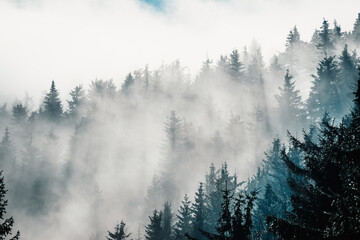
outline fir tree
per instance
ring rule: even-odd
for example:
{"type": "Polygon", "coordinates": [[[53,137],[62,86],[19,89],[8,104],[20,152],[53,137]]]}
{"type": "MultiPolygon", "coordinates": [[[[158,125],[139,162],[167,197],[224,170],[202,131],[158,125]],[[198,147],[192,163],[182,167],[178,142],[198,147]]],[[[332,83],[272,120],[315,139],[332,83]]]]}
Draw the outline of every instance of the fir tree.
{"type": "Polygon", "coordinates": [[[300,35],[298,31],[296,26],[294,26],[294,27],[289,33],[287,37],[286,46],[286,47],[290,48],[294,48],[292,47],[299,42],[300,42],[300,35]]]}
{"type": "Polygon", "coordinates": [[[15,148],[10,138],[10,135],[8,127],[6,127],[4,133],[4,135],[0,143],[0,169],[7,171],[11,170],[11,168],[15,163],[15,148]]]}
{"type": "Polygon", "coordinates": [[[191,235],[193,237],[200,240],[204,239],[204,237],[201,233],[202,230],[206,229],[206,217],[207,209],[205,199],[205,195],[203,187],[203,183],[200,183],[200,184],[196,193],[195,194],[195,200],[193,204],[192,205],[192,211],[194,216],[192,225],[193,227],[191,235]]]}
{"type": "Polygon", "coordinates": [[[164,205],[163,215],[162,220],[163,238],[163,239],[170,240],[171,240],[173,236],[172,231],[172,219],[173,217],[171,211],[171,206],[169,202],[166,202],[164,205]]]}
{"type": "Polygon", "coordinates": [[[305,113],[303,109],[300,93],[300,91],[295,89],[295,83],[293,80],[292,82],[293,76],[289,74],[289,70],[287,70],[284,80],[283,87],[279,87],[280,94],[275,96],[279,106],[278,111],[279,116],[281,120],[282,126],[288,129],[291,127],[295,127],[295,129],[299,129],[300,125],[299,123],[303,124],[305,117],[305,113]]]}
{"type": "Polygon", "coordinates": [[[229,73],[231,77],[233,80],[238,82],[242,80],[241,78],[243,77],[243,67],[241,61],[240,63],[240,58],[239,54],[237,50],[233,50],[231,54],[230,53],[230,58],[229,73]]]}
{"type": "MultiPolygon", "coordinates": [[[[6,210],[6,209],[8,202],[5,198],[5,195],[7,191],[5,188],[4,178],[2,175],[2,171],[0,171],[0,220],[4,220],[0,225],[0,239],[3,240],[12,234],[12,230],[14,223],[13,217],[7,218],[5,220],[6,210]]],[[[20,232],[18,231],[15,236],[10,239],[11,240],[16,240],[20,239],[20,232]]]]}
{"type": "MultiPolygon", "coordinates": [[[[300,165],[293,161],[283,150],[282,157],[291,173],[289,183],[292,193],[291,199],[292,209],[289,214],[289,219],[285,219],[274,217],[269,217],[270,230],[277,234],[282,238],[287,239],[355,239],[360,238],[360,229],[358,223],[360,212],[357,199],[360,197],[360,173],[359,175],[360,165],[358,160],[360,149],[360,138],[359,111],[353,110],[351,114],[350,124],[339,123],[339,126],[335,126],[329,116],[325,114],[320,125],[319,141],[314,143],[308,133],[304,135],[304,141],[300,141],[294,137],[290,136],[291,143],[300,149],[304,154],[304,163],[300,165]]],[[[355,93],[355,109],[359,107],[360,85],[355,93]]]]}
{"type": "Polygon", "coordinates": [[[331,37],[331,32],[329,28],[329,24],[327,20],[324,19],[322,24],[321,29],[318,34],[319,38],[319,41],[316,46],[324,55],[331,55],[332,51],[333,49],[334,51],[334,46],[331,37]]]}
{"type": "Polygon", "coordinates": [[[206,183],[205,187],[206,195],[208,196],[212,195],[210,194],[216,190],[216,171],[215,167],[213,163],[211,163],[210,168],[209,174],[206,175],[206,183]]]}
{"type": "Polygon", "coordinates": [[[358,13],[358,16],[354,24],[353,30],[352,32],[352,36],[355,41],[360,41],[360,13],[358,13]]]}
{"type": "Polygon", "coordinates": [[[232,191],[228,189],[227,182],[226,180],[225,187],[225,188],[222,192],[222,200],[221,207],[222,209],[218,221],[217,225],[216,230],[220,237],[220,238],[224,239],[229,238],[232,234],[232,218],[230,210],[230,202],[233,196],[231,193],[232,191]]]}
{"type": "Polygon", "coordinates": [[[27,119],[28,111],[26,106],[23,106],[23,105],[21,102],[13,106],[12,110],[13,120],[15,124],[18,124],[25,123],[26,119],[27,119]]]}
{"type": "Polygon", "coordinates": [[[338,21],[334,20],[334,27],[332,31],[333,41],[335,44],[339,42],[341,39],[343,35],[341,28],[341,26],[337,24],[337,22],[338,21]]]}
{"type": "Polygon", "coordinates": [[[339,70],[337,61],[334,60],[334,57],[326,57],[322,60],[321,60],[317,68],[317,76],[313,75],[314,80],[308,100],[308,108],[310,115],[313,119],[318,119],[327,111],[333,114],[337,114],[341,113],[342,109],[342,103],[340,97],[339,90],[339,86],[341,86],[339,75],[339,70]]]}
{"type": "Polygon", "coordinates": [[[81,84],[80,86],[77,86],[70,92],[71,100],[67,100],[69,107],[68,112],[67,110],[67,115],[72,118],[78,118],[80,113],[81,108],[85,102],[85,92],[81,84]]]}
{"type": "Polygon", "coordinates": [[[192,223],[192,219],[191,202],[188,197],[189,196],[185,195],[177,215],[176,215],[178,220],[176,224],[175,225],[175,239],[178,240],[184,240],[186,239],[185,234],[189,234],[191,230],[192,223]]]}
{"type": "Polygon", "coordinates": [[[149,240],[167,240],[163,238],[163,234],[162,221],[163,214],[161,211],[159,212],[156,210],[154,210],[152,216],[149,216],[150,222],[150,224],[145,227],[145,231],[146,233],[145,238],[149,240]]]}
{"type": "Polygon", "coordinates": [[[62,105],[61,101],[59,97],[59,93],[55,86],[55,84],[53,80],[52,82],[50,92],[45,95],[44,102],[44,113],[43,111],[44,116],[48,118],[49,120],[56,121],[60,120],[62,113],[62,105]]]}
{"type": "Polygon", "coordinates": [[[126,234],[125,231],[125,225],[126,225],[122,220],[121,223],[116,225],[113,233],[109,231],[108,232],[107,240],[121,240],[129,238],[129,236],[132,234],[126,234]]]}
{"type": "Polygon", "coordinates": [[[340,89],[341,93],[341,97],[342,101],[345,101],[345,108],[347,105],[348,107],[351,102],[353,97],[352,96],[352,90],[350,89],[354,89],[357,79],[357,65],[356,54],[354,51],[354,55],[351,55],[348,50],[348,46],[346,43],[345,46],[339,57],[339,71],[340,69],[339,75],[341,79],[342,85],[340,89]]]}

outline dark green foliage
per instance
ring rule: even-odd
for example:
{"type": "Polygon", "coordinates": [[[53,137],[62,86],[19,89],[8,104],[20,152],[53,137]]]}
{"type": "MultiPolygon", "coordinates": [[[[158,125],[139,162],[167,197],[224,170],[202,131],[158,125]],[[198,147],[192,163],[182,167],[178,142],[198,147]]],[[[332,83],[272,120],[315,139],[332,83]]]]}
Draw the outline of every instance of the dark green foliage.
{"type": "Polygon", "coordinates": [[[162,221],[163,214],[161,211],[159,212],[156,210],[154,210],[152,216],[149,216],[150,222],[151,223],[144,228],[146,229],[145,231],[146,233],[145,238],[149,240],[166,240],[163,238],[163,234],[162,221]]]}
{"type": "Polygon", "coordinates": [[[353,98],[352,89],[354,89],[356,85],[357,77],[358,73],[357,68],[357,59],[356,52],[355,52],[351,55],[348,50],[348,46],[346,43],[345,46],[339,57],[339,68],[340,72],[339,72],[342,83],[341,87],[340,88],[341,93],[342,101],[345,101],[344,108],[345,106],[345,110],[348,110],[351,102],[353,98]]]}
{"type": "Polygon", "coordinates": [[[49,93],[46,94],[44,100],[43,105],[44,103],[43,115],[50,120],[55,121],[57,121],[61,119],[62,113],[62,104],[60,99],[58,90],[56,89],[54,81],[52,81],[51,87],[49,93]]]}
{"type": "Polygon", "coordinates": [[[175,239],[178,240],[184,240],[186,239],[185,235],[186,233],[190,233],[193,220],[191,206],[191,201],[189,200],[187,195],[185,195],[177,215],[176,214],[178,222],[175,224],[175,239]]]}
{"type": "Polygon", "coordinates": [[[354,24],[353,30],[352,32],[352,36],[355,41],[360,41],[360,13],[358,13],[358,16],[354,24]]]}
{"type": "Polygon", "coordinates": [[[171,211],[171,206],[169,202],[166,202],[164,205],[163,215],[162,220],[163,238],[164,239],[168,240],[172,239],[173,235],[172,230],[172,219],[173,217],[171,211]]]}
{"type": "Polygon", "coordinates": [[[320,119],[323,114],[327,111],[333,114],[339,114],[343,111],[341,99],[339,89],[341,85],[341,80],[339,76],[339,70],[337,61],[332,57],[326,57],[322,60],[321,60],[317,68],[317,76],[312,75],[314,79],[309,98],[307,103],[310,116],[314,119],[320,119]]]}
{"type": "MultiPolygon", "coordinates": [[[[231,191],[226,186],[224,191],[223,189],[223,201],[221,208],[221,212],[217,224],[215,233],[211,233],[206,231],[201,231],[202,235],[211,240],[235,240],[242,239],[246,240],[251,239],[251,230],[253,226],[252,220],[254,204],[257,197],[258,191],[252,191],[249,195],[247,194],[239,193],[239,197],[235,199],[235,203],[232,203],[233,195],[231,195],[231,191]],[[234,206],[232,211],[231,206],[234,206]]],[[[192,239],[200,239],[198,238],[189,238],[192,239]]]]}
{"type": "Polygon", "coordinates": [[[223,191],[228,188],[232,195],[235,191],[238,186],[237,179],[236,175],[232,176],[229,174],[227,163],[224,163],[219,171],[219,173],[215,180],[215,188],[207,197],[208,208],[208,212],[207,216],[208,226],[206,230],[211,233],[215,233],[217,224],[218,224],[218,220],[222,210],[223,198],[223,191]]]}
{"type": "Polygon", "coordinates": [[[205,187],[206,195],[209,196],[210,196],[210,194],[216,190],[216,171],[215,167],[213,163],[211,163],[210,168],[209,174],[206,175],[206,183],[205,187]]]}
{"type": "MultiPolygon", "coordinates": [[[[360,156],[360,127],[358,119],[360,117],[359,112],[353,110],[349,126],[341,123],[338,127],[334,125],[328,115],[324,116],[320,126],[320,131],[318,143],[313,142],[308,134],[305,134],[303,142],[291,136],[292,144],[304,152],[304,164],[300,165],[290,159],[288,155],[283,150],[282,157],[291,173],[289,183],[292,193],[291,199],[292,209],[287,220],[275,217],[269,217],[270,230],[285,239],[356,239],[360,237],[359,219],[360,215],[359,205],[360,189],[360,165],[358,160],[360,156]]],[[[355,105],[359,104],[359,86],[355,94],[355,105]]]]}
{"type": "Polygon", "coordinates": [[[295,83],[293,80],[292,82],[293,76],[289,74],[289,70],[287,70],[284,80],[283,86],[279,88],[280,90],[280,94],[275,96],[279,106],[278,109],[278,115],[281,122],[281,126],[288,129],[291,128],[299,129],[304,123],[305,117],[305,113],[302,102],[299,90],[295,90],[295,83]]]}
{"type": "Polygon", "coordinates": [[[219,235],[220,237],[225,239],[226,238],[230,237],[230,236],[232,232],[232,218],[230,210],[230,203],[231,199],[233,196],[231,193],[232,191],[228,189],[227,184],[227,180],[226,183],[225,188],[222,192],[222,196],[221,211],[220,216],[217,223],[216,231],[219,235]]]}
{"type": "Polygon", "coordinates": [[[336,20],[334,20],[334,27],[332,31],[332,34],[334,43],[336,43],[343,37],[343,33],[341,29],[341,26],[338,25],[336,20]]]}
{"type": "Polygon", "coordinates": [[[193,227],[191,235],[192,236],[200,240],[205,238],[203,236],[200,231],[206,229],[206,218],[207,208],[205,200],[205,195],[202,182],[200,184],[196,193],[195,194],[195,200],[193,204],[192,205],[193,219],[193,223],[192,225],[193,227]]]}
{"type": "MultiPolygon", "coordinates": [[[[5,220],[6,209],[8,202],[5,198],[5,195],[7,191],[5,188],[4,178],[2,175],[2,171],[0,171],[0,220],[4,220],[0,225],[0,240],[6,240],[4,239],[12,234],[12,229],[14,222],[13,217],[7,218],[5,220]]],[[[10,238],[10,240],[17,240],[21,237],[20,236],[19,230],[14,237],[10,238]]]]}
{"type": "Polygon", "coordinates": [[[318,34],[319,38],[319,41],[316,46],[324,55],[331,55],[334,48],[333,42],[331,38],[331,30],[329,29],[329,25],[328,21],[324,19],[322,24],[321,29],[318,34]]]}
{"type": "Polygon", "coordinates": [[[121,223],[116,225],[113,233],[109,231],[108,232],[107,240],[121,240],[129,238],[129,236],[132,234],[126,234],[125,231],[125,225],[126,225],[122,220],[121,223]]]}

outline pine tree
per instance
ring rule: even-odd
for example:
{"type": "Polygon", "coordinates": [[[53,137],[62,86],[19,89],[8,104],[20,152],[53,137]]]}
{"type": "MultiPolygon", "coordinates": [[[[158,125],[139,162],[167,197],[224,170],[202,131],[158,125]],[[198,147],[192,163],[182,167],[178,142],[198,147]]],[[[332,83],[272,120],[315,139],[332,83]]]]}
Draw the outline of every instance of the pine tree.
{"type": "Polygon", "coordinates": [[[341,29],[341,26],[337,24],[337,22],[338,21],[334,20],[334,27],[332,31],[333,41],[335,45],[337,43],[342,39],[343,33],[341,29]]]}
{"type": "Polygon", "coordinates": [[[172,219],[173,217],[171,211],[171,206],[169,202],[166,202],[164,205],[163,215],[162,222],[163,235],[163,239],[170,240],[173,238],[172,229],[172,219]]]}
{"type": "Polygon", "coordinates": [[[293,48],[294,45],[300,42],[300,35],[297,29],[296,24],[293,29],[289,32],[288,37],[287,35],[286,47],[291,48],[293,48]]]}
{"type": "Polygon", "coordinates": [[[348,50],[348,46],[346,43],[345,46],[339,57],[339,71],[340,69],[339,75],[341,79],[342,86],[340,88],[342,101],[345,101],[345,107],[349,106],[352,100],[352,90],[356,84],[357,78],[357,59],[356,52],[354,52],[354,55],[351,55],[348,50]]]}
{"type": "Polygon", "coordinates": [[[167,146],[170,151],[174,151],[178,150],[181,146],[182,131],[181,130],[182,123],[181,119],[176,116],[176,112],[175,111],[171,111],[170,116],[165,124],[165,130],[167,137],[168,146],[167,146]]]}
{"type": "Polygon", "coordinates": [[[232,79],[233,80],[238,82],[242,80],[243,74],[243,67],[241,62],[240,61],[240,57],[238,51],[239,50],[233,50],[231,54],[230,53],[230,58],[229,73],[232,79]]]}
{"type": "Polygon", "coordinates": [[[73,118],[78,118],[81,113],[81,107],[84,105],[85,101],[85,92],[81,84],[78,86],[77,86],[70,92],[71,100],[67,100],[69,107],[68,111],[67,112],[67,116],[73,118]]]}
{"type": "Polygon", "coordinates": [[[326,57],[322,60],[321,60],[317,68],[317,76],[313,75],[314,80],[308,100],[307,104],[310,115],[313,119],[318,119],[327,111],[333,114],[340,114],[342,111],[342,104],[339,92],[339,86],[341,86],[339,75],[339,70],[337,61],[334,60],[334,57],[326,57]]]}
{"type": "Polygon", "coordinates": [[[27,119],[28,111],[26,106],[23,106],[23,105],[21,102],[13,106],[12,110],[13,120],[15,124],[18,124],[25,123],[26,119],[27,119]]]}
{"type": "Polygon", "coordinates": [[[4,135],[0,143],[0,169],[5,170],[6,172],[10,170],[11,168],[15,163],[15,148],[10,138],[10,133],[8,127],[6,127],[4,133],[4,135]]]}
{"type": "Polygon", "coordinates": [[[167,240],[163,238],[163,234],[162,221],[163,214],[161,211],[159,212],[156,210],[153,211],[153,216],[149,216],[150,222],[150,224],[145,227],[145,231],[146,233],[145,238],[149,240],[167,240]]]}
{"type": "Polygon", "coordinates": [[[206,183],[205,187],[206,195],[208,196],[212,195],[210,194],[216,190],[216,171],[215,167],[213,163],[211,163],[210,168],[209,174],[206,175],[206,183]]]}
{"type": "Polygon", "coordinates": [[[212,67],[212,61],[209,59],[207,59],[202,63],[202,67],[199,75],[199,79],[204,80],[205,80],[211,76],[213,70],[212,67]]]}
{"type": "Polygon", "coordinates": [[[129,238],[129,236],[132,234],[126,234],[125,231],[125,225],[126,225],[122,220],[121,223],[116,225],[115,227],[115,231],[113,233],[109,231],[108,232],[107,240],[121,240],[129,238]]]}
{"type": "MultiPolygon", "coordinates": [[[[7,218],[5,220],[6,210],[6,209],[8,202],[5,198],[5,195],[7,191],[5,188],[4,178],[2,175],[2,171],[0,171],[0,220],[4,220],[0,225],[0,239],[3,240],[8,236],[12,235],[12,230],[14,222],[13,217],[7,218]]],[[[20,239],[20,232],[18,231],[15,236],[10,239],[11,240],[16,240],[20,239]]]]}
{"type": "Polygon", "coordinates": [[[305,134],[302,141],[290,136],[291,143],[300,149],[304,155],[304,162],[300,165],[282,150],[282,157],[290,172],[289,184],[292,194],[291,198],[292,210],[288,215],[289,219],[285,219],[274,217],[269,217],[268,221],[271,231],[285,239],[356,239],[360,237],[360,231],[358,220],[360,217],[360,209],[358,204],[358,200],[360,196],[360,165],[358,160],[360,151],[360,117],[358,109],[359,105],[360,87],[360,79],[355,94],[355,106],[351,114],[350,124],[345,124],[342,122],[337,127],[327,113],[325,114],[320,125],[319,140],[315,143],[309,134],[305,134]]]}
{"type": "Polygon", "coordinates": [[[53,80],[52,82],[50,92],[46,94],[43,104],[44,104],[44,113],[43,111],[44,116],[50,120],[55,121],[57,121],[61,119],[62,111],[62,105],[61,101],[59,97],[59,93],[55,86],[55,84],[53,80]]]}
{"type": "Polygon", "coordinates": [[[201,230],[207,229],[206,228],[206,217],[207,209],[205,200],[205,196],[203,187],[203,183],[200,183],[200,184],[195,195],[195,200],[193,204],[192,205],[192,211],[194,216],[192,225],[193,227],[192,231],[191,236],[199,240],[205,239],[203,235],[201,234],[201,230]]]}
{"type": "Polygon", "coordinates": [[[352,36],[355,41],[360,41],[360,13],[358,13],[358,16],[354,24],[353,30],[352,32],[352,36]]]}
{"type": "Polygon", "coordinates": [[[176,215],[178,220],[176,224],[175,225],[175,239],[178,240],[184,240],[186,239],[185,234],[189,234],[191,230],[192,223],[192,219],[191,202],[188,197],[189,196],[185,195],[177,215],[176,215]]]}
{"type": "Polygon", "coordinates": [[[216,230],[220,237],[220,238],[225,239],[231,237],[232,233],[232,216],[230,210],[230,202],[233,196],[231,193],[232,191],[228,189],[227,182],[226,180],[225,187],[225,188],[222,192],[222,199],[221,208],[222,208],[219,219],[218,220],[216,230]]]}
{"type": "Polygon", "coordinates": [[[288,129],[292,127],[296,129],[300,129],[300,123],[303,124],[305,119],[305,113],[303,109],[301,98],[299,90],[295,90],[295,83],[293,80],[292,82],[293,76],[289,74],[289,70],[287,70],[284,80],[283,87],[279,87],[280,94],[275,96],[279,106],[278,109],[278,115],[281,120],[281,125],[288,129]]]}
{"type": "Polygon", "coordinates": [[[219,72],[224,74],[225,73],[229,73],[230,65],[229,60],[227,56],[223,56],[223,54],[218,61],[217,64],[216,70],[219,72]]]}
{"type": "Polygon", "coordinates": [[[319,41],[317,45],[316,46],[325,56],[327,55],[331,55],[333,50],[334,50],[334,46],[331,37],[331,32],[329,28],[329,24],[327,20],[324,19],[322,24],[320,32],[318,33],[319,35],[319,41]]]}

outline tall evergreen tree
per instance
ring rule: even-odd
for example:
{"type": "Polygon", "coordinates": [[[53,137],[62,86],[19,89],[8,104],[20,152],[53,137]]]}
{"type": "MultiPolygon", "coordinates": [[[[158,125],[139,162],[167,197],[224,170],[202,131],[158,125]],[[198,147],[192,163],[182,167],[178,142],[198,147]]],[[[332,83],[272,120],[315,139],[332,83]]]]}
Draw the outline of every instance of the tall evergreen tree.
{"type": "Polygon", "coordinates": [[[55,84],[53,80],[51,86],[49,93],[46,94],[44,100],[43,105],[44,103],[44,110],[43,112],[44,116],[50,120],[55,121],[57,121],[61,119],[62,111],[62,105],[61,101],[59,97],[59,93],[55,86],[55,84]]]}
{"type": "Polygon", "coordinates": [[[81,84],[80,86],[77,86],[70,92],[71,100],[67,100],[69,107],[68,111],[67,112],[67,116],[73,118],[78,118],[81,113],[81,108],[85,102],[85,92],[81,84]]]}
{"type": "Polygon", "coordinates": [[[305,117],[305,113],[303,109],[301,98],[299,90],[295,90],[295,83],[293,80],[292,82],[293,76],[289,74],[289,70],[287,70],[284,80],[283,87],[280,87],[280,94],[275,96],[279,106],[278,111],[278,115],[281,120],[281,125],[287,129],[292,128],[299,129],[304,123],[305,117]]]}
{"type": "Polygon", "coordinates": [[[297,29],[296,24],[294,27],[289,33],[287,37],[286,46],[289,48],[291,48],[300,41],[300,35],[297,29]]]}
{"type": "Polygon", "coordinates": [[[178,222],[175,224],[175,240],[184,240],[186,239],[185,234],[189,234],[191,230],[192,222],[193,221],[191,207],[191,202],[188,197],[189,196],[185,195],[177,215],[176,214],[178,222]]]}
{"type": "Polygon", "coordinates": [[[229,73],[231,77],[233,80],[238,82],[242,80],[243,74],[243,67],[241,62],[240,61],[240,57],[238,51],[239,50],[233,50],[231,54],[230,53],[230,58],[229,73]]]}
{"type": "Polygon", "coordinates": [[[353,98],[352,91],[356,85],[357,77],[358,73],[357,68],[357,60],[356,51],[352,56],[349,52],[347,43],[345,46],[339,57],[339,68],[340,72],[339,72],[342,83],[342,87],[340,88],[342,101],[345,101],[344,107],[348,108],[353,98]]]}
{"type": "Polygon", "coordinates": [[[232,234],[232,216],[230,210],[230,202],[233,196],[231,193],[232,191],[228,189],[227,182],[226,180],[226,182],[225,188],[222,192],[222,200],[221,207],[222,209],[218,221],[217,225],[216,230],[220,238],[224,239],[229,238],[232,234]]]}
{"type": "Polygon", "coordinates": [[[130,73],[126,76],[125,80],[122,85],[121,92],[128,95],[132,93],[133,93],[135,81],[131,73],[130,73]]]}
{"type": "Polygon", "coordinates": [[[355,41],[360,41],[360,13],[358,13],[358,16],[354,24],[353,30],[352,32],[352,36],[355,41]]]}
{"type": "Polygon", "coordinates": [[[173,218],[171,210],[171,206],[169,202],[166,202],[164,205],[163,215],[162,222],[163,235],[163,239],[170,240],[173,238],[172,225],[172,218],[173,218]]]}
{"type": "Polygon", "coordinates": [[[324,19],[321,27],[319,33],[319,41],[316,46],[325,56],[330,55],[331,55],[334,48],[333,42],[331,38],[331,30],[329,29],[329,25],[328,21],[324,19]]]}
{"type": "Polygon", "coordinates": [[[301,141],[291,136],[290,139],[294,146],[298,147],[304,154],[304,163],[300,165],[295,162],[283,151],[282,156],[283,160],[291,172],[289,183],[292,193],[291,199],[292,209],[287,220],[275,217],[269,217],[270,230],[277,234],[282,238],[287,239],[356,239],[360,237],[360,231],[358,220],[360,217],[360,210],[358,202],[360,195],[360,172],[359,156],[360,150],[360,123],[359,119],[360,117],[358,109],[359,105],[360,87],[360,79],[358,82],[358,88],[355,94],[355,107],[351,114],[350,124],[341,123],[337,126],[335,126],[328,115],[324,115],[323,119],[320,125],[320,133],[318,142],[313,142],[309,134],[304,134],[304,141],[301,141]]]}
{"type": "Polygon", "coordinates": [[[8,127],[6,127],[4,133],[4,135],[1,140],[0,145],[0,169],[3,170],[7,171],[11,170],[11,168],[15,163],[15,159],[16,157],[15,152],[15,148],[13,142],[11,141],[10,134],[8,127]]]}
{"type": "Polygon", "coordinates": [[[201,234],[201,230],[202,230],[206,229],[206,217],[207,209],[205,195],[203,187],[203,183],[200,183],[200,184],[195,195],[195,200],[193,204],[192,205],[192,211],[194,215],[193,222],[192,227],[193,225],[192,233],[191,231],[191,236],[197,239],[201,240],[205,239],[203,235],[201,234]]]}
{"type": "Polygon", "coordinates": [[[159,212],[156,210],[153,211],[153,216],[149,216],[150,222],[150,224],[145,227],[145,231],[146,233],[145,238],[149,240],[167,240],[163,238],[163,234],[162,221],[163,214],[161,211],[159,212]]]}
{"type": "Polygon", "coordinates": [[[125,225],[126,225],[122,220],[121,223],[116,225],[115,227],[115,231],[113,233],[109,231],[108,232],[107,240],[121,240],[129,238],[131,234],[126,234],[125,231],[125,225]]]}
{"type": "MultiPolygon", "coordinates": [[[[8,202],[5,198],[5,195],[7,191],[5,188],[4,178],[2,175],[2,171],[0,171],[0,219],[4,221],[0,224],[0,239],[3,240],[12,234],[12,230],[14,223],[13,217],[7,218],[5,220],[6,210],[6,209],[8,202]]],[[[18,231],[15,236],[9,239],[11,240],[16,240],[20,239],[20,232],[18,231]]]]}
{"type": "Polygon", "coordinates": [[[339,88],[341,84],[339,76],[339,70],[337,61],[335,61],[334,57],[326,57],[322,60],[321,60],[317,68],[317,76],[313,75],[314,80],[308,100],[308,108],[310,115],[313,119],[318,119],[327,111],[333,114],[339,114],[343,111],[342,104],[339,92],[339,88]]]}
{"type": "Polygon", "coordinates": [[[20,124],[25,123],[26,119],[27,119],[28,111],[27,107],[25,106],[20,102],[14,106],[13,106],[12,110],[13,122],[16,124],[20,124]]]}

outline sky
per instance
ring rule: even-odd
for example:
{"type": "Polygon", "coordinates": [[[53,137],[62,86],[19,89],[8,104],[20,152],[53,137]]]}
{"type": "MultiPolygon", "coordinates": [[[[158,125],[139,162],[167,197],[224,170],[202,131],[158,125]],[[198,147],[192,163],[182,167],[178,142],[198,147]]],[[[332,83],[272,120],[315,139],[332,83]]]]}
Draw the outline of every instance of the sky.
{"type": "Polygon", "coordinates": [[[17,99],[23,99],[26,93],[33,97],[37,106],[42,96],[49,88],[52,80],[54,80],[63,99],[69,98],[68,92],[78,84],[83,84],[86,88],[93,79],[113,79],[118,87],[129,72],[148,65],[151,70],[158,68],[162,64],[180,60],[186,71],[194,77],[207,57],[216,62],[220,55],[229,53],[234,49],[242,50],[244,46],[250,46],[253,41],[260,42],[266,62],[272,55],[284,50],[286,36],[293,26],[297,25],[303,40],[309,41],[315,29],[320,27],[324,17],[332,23],[335,18],[345,31],[351,31],[360,7],[360,1],[355,0],[273,0],[104,0],[0,0],[0,104],[5,101],[12,103],[17,99]]]}

